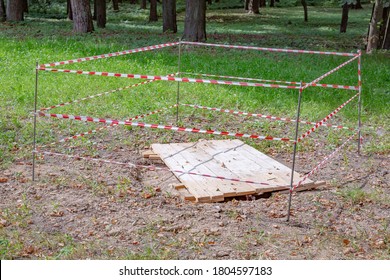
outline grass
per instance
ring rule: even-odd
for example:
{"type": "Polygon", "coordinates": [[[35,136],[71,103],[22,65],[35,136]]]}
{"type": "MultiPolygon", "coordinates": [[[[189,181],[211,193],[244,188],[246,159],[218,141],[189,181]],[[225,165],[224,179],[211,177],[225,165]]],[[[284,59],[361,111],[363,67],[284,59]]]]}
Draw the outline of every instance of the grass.
{"type": "MultiPolygon", "coordinates": [[[[109,22],[106,29],[83,35],[76,35],[71,32],[71,23],[58,14],[60,10],[47,11],[46,17],[32,11],[22,24],[0,24],[0,100],[2,109],[0,113],[0,170],[8,169],[16,160],[30,161],[32,146],[32,118],[35,77],[34,69],[36,61],[44,63],[118,51],[178,40],[183,30],[184,10],[179,6],[179,34],[161,34],[161,23],[147,23],[147,13],[125,4],[119,13],[109,13],[109,22]],[[57,15],[54,20],[48,15],[57,15]]],[[[238,44],[269,47],[343,51],[352,52],[364,48],[363,39],[366,33],[370,9],[352,10],[347,34],[338,34],[340,8],[309,7],[309,23],[303,23],[301,7],[263,9],[260,16],[248,15],[237,9],[225,10],[215,5],[207,14],[208,42],[238,44]]],[[[188,47],[183,51],[181,71],[271,79],[283,79],[297,81],[311,81],[344,61],[341,57],[284,54],[188,47]]],[[[181,102],[295,118],[298,92],[286,90],[181,83],[181,102]]],[[[390,62],[388,52],[377,52],[371,56],[363,55],[363,105],[362,109],[363,134],[368,143],[364,145],[364,152],[388,154],[390,149],[389,127],[387,123],[389,103],[390,62]]],[[[171,258],[173,253],[153,244],[141,252],[119,252],[106,251],[104,244],[89,243],[81,245],[62,233],[49,236],[31,234],[35,244],[46,244],[42,253],[36,252],[16,232],[0,228],[0,259],[34,254],[52,259],[83,258],[87,256],[114,256],[133,259],[162,259],[171,258]]],[[[97,117],[122,119],[171,105],[176,102],[177,83],[156,82],[144,86],[56,109],[51,112],[87,115],[97,117]]],[[[69,75],[39,72],[39,108],[73,100],[140,82],[136,80],[91,76],[69,75]]],[[[166,75],[177,71],[177,47],[70,65],[63,68],[128,73],[166,75]]],[[[226,114],[180,107],[180,123],[186,126],[269,134],[276,136],[293,135],[293,127],[256,119],[233,117],[226,114]]],[[[351,96],[351,92],[318,88],[310,88],[304,92],[302,107],[302,118],[315,121],[323,118],[351,96]]],[[[37,140],[40,145],[47,144],[62,138],[100,127],[96,124],[39,119],[37,140]]],[[[154,130],[155,138],[145,140],[144,132],[136,128],[128,128],[128,134],[138,135],[136,139],[115,140],[108,149],[114,149],[116,144],[135,145],[144,141],[147,146],[155,139],[164,142],[175,140],[175,133],[154,130]]],[[[10,222],[24,228],[28,227],[30,215],[27,202],[23,201],[19,209],[1,210],[10,222]]],[[[111,190],[107,190],[99,183],[86,180],[94,195],[104,195],[110,192],[115,195],[125,194],[131,182],[126,178],[121,178],[120,183],[111,190]]],[[[356,63],[323,80],[327,83],[356,84],[356,63]]],[[[357,122],[355,101],[337,114],[334,122],[354,127],[357,122]]],[[[86,137],[72,143],[88,156],[98,156],[99,147],[94,138],[86,137]]],[[[377,199],[358,189],[350,189],[339,193],[347,202],[356,205],[368,199],[377,199]]],[[[175,123],[174,108],[161,114],[147,117],[147,123],[175,123]]],[[[262,149],[275,149],[279,151],[290,151],[292,147],[282,143],[260,142],[252,140],[247,142],[262,149]]],[[[332,149],[350,134],[347,130],[326,133],[332,149]]],[[[181,138],[188,141],[211,136],[188,135],[181,138]]],[[[314,149],[314,143],[309,139],[300,149],[314,149]]],[[[111,139],[115,138],[115,132],[103,131],[100,135],[111,139]]],[[[144,195],[155,195],[155,189],[145,189],[144,195]]],[[[152,239],[156,231],[152,227],[146,234],[152,239]]],[[[239,213],[231,210],[228,217],[235,219],[239,213]]],[[[65,144],[62,150],[67,153],[69,147],[65,144]]],[[[53,202],[52,209],[56,210],[58,202],[53,202]]],[[[244,249],[249,245],[244,241],[242,245],[244,249]]]]}

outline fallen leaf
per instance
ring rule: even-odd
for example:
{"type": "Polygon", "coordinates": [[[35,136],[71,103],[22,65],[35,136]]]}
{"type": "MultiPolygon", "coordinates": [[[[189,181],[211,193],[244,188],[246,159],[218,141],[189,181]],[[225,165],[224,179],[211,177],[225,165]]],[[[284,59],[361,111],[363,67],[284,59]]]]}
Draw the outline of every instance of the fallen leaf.
{"type": "Polygon", "coordinates": [[[0,178],[0,183],[4,183],[8,182],[8,179],[6,178],[0,178]]]}
{"type": "Polygon", "coordinates": [[[345,246],[348,246],[350,243],[351,242],[347,239],[343,239],[343,242],[345,246]]]}

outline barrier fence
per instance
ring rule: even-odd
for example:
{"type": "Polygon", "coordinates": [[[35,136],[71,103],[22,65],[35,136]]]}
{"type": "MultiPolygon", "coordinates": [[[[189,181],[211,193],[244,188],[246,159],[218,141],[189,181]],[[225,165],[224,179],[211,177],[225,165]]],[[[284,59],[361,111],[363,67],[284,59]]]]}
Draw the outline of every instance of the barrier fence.
{"type": "Polygon", "coordinates": [[[356,53],[330,52],[271,48],[191,42],[182,41],[143,47],[125,51],[43,64],[36,66],[36,74],[34,112],[34,136],[33,159],[33,181],[35,177],[35,155],[40,154],[115,164],[123,166],[176,172],[183,174],[193,175],[251,184],[270,185],[269,183],[200,173],[181,170],[171,170],[167,168],[126,163],[102,159],[98,159],[41,150],[41,149],[58,143],[62,143],[101,131],[108,128],[120,125],[147,128],[215,135],[273,141],[280,141],[292,143],[294,148],[287,221],[290,217],[291,197],[292,192],[339,153],[354,137],[358,134],[358,152],[360,152],[361,139],[361,92],[362,88],[361,75],[361,50],[356,53]],[[353,57],[310,82],[300,82],[241,77],[222,75],[180,72],[181,64],[181,50],[184,45],[260,51],[300,54],[329,55],[348,57],[353,57]],[[296,119],[277,117],[268,115],[189,104],[179,103],[180,91],[179,83],[202,83],[207,84],[287,89],[299,90],[299,96],[296,119]],[[165,81],[178,82],[177,95],[177,103],[166,108],[159,109],[124,120],[116,120],[108,118],[101,118],[55,113],[48,113],[49,110],[77,103],[150,83],[156,81],[165,81]],[[278,137],[237,132],[221,131],[209,129],[192,128],[160,124],[153,124],[133,121],[177,107],[176,115],[177,120],[180,106],[245,116],[262,118],[275,121],[292,122],[296,123],[295,139],[287,137],[278,137]],[[38,75],[39,71],[126,78],[148,80],[139,83],[51,106],[37,110],[38,90],[38,75]],[[178,72],[166,76],[89,71],[52,68],[57,66],[119,56],[160,49],[175,46],[179,47],[178,58],[178,72]],[[342,145],[321,161],[295,185],[293,185],[297,145],[321,126],[356,131],[342,145]],[[309,87],[317,87],[358,91],[355,95],[350,98],[324,118],[317,122],[300,120],[300,108],[302,92],[309,87]],[[36,123],[37,117],[47,117],[105,124],[105,126],[74,135],[40,147],[36,146],[36,123]],[[358,59],[358,81],[357,86],[320,83],[318,82],[358,59]],[[326,123],[336,114],[358,96],[358,129],[326,123]],[[314,126],[299,136],[299,124],[312,125],[314,126]],[[181,77],[182,75],[199,76],[215,78],[220,80],[185,77],[181,77]]]}

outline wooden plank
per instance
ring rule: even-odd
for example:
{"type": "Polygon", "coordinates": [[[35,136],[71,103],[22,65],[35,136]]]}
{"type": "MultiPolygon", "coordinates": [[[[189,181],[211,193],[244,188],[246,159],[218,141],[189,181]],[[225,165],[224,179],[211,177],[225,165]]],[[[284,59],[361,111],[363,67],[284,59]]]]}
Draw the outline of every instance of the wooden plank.
{"type": "MultiPolygon", "coordinates": [[[[196,197],[197,202],[203,202],[222,201],[224,200],[223,193],[212,189],[210,191],[209,189],[211,185],[211,181],[204,177],[185,174],[179,173],[174,173],[177,178],[185,184],[189,192],[196,197]]],[[[170,169],[184,170],[188,170],[193,167],[190,162],[189,162],[175,149],[175,145],[165,144],[153,144],[152,147],[155,152],[159,154],[161,158],[170,169]]],[[[181,143],[186,148],[194,144],[192,143],[181,143]]]]}
{"type": "Polygon", "coordinates": [[[229,150],[225,147],[221,147],[224,143],[219,144],[220,142],[207,141],[199,142],[199,144],[202,148],[204,150],[214,157],[214,159],[223,164],[230,170],[234,170],[236,172],[240,174],[240,179],[245,180],[252,180],[257,182],[261,182],[268,183],[273,186],[260,185],[258,184],[252,184],[255,188],[257,193],[265,192],[273,190],[277,186],[282,185],[286,185],[285,182],[269,172],[269,168],[264,169],[261,165],[249,160],[243,152],[239,147],[241,147],[242,142],[237,144],[231,141],[227,142],[229,146],[229,150]]]}
{"type": "MultiPolygon", "coordinates": [[[[214,160],[212,156],[199,147],[199,141],[188,149],[182,154],[186,159],[194,164],[200,172],[216,176],[220,176],[228,178],[238,178],[238,174],[222,166],[221,164],[214,160]]],[[[242,182],[235,182],[227,180],[215,179],[215,183],[217,188],[223,193],[225,197],[240,196],[249,194],[253,194],[257,191],[255,189],[252,185],[242,182]]]]}

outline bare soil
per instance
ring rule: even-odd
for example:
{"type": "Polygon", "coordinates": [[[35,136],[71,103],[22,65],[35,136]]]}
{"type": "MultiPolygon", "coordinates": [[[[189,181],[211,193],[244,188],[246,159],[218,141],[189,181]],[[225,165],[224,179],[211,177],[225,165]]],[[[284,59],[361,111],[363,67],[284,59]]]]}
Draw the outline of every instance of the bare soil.
{"type": "MultiPolygon", "coordinates": [[[[326,180],[327,185],[317,189],[293,194],[291,220],[286,222],[288,194],[275,193],[263,198],[243,197],[220,203],[202,204],[183,201],[170,185],[178,182],[171,172],[129,168],[115,165],[48,156],[38,158],[35,182],[31,180],[31,159],[19,160],[1,173],[0,193],[1,221],[0,225],[2,258],[23,258],[40,259],[45,258],[68,259],[295,259],[390,259],[390,220],[389,155],[363,153],[359,156],[354,145],[349,151],[344,151],[311,178],[315,180],[326,180]]],[[[119,146],[99,156],[112,160],[164,166],[142,158],[141,152],[145,148],[136,149],[125,146],[119,146]]],[[[308,173],[314,164],[331,152],[321,149],[317,151],[300,153],[298,159],[298,172],[308,173]]],[[[292,154],[274,152],[272,156],[290,166],[292,154]]]]}

